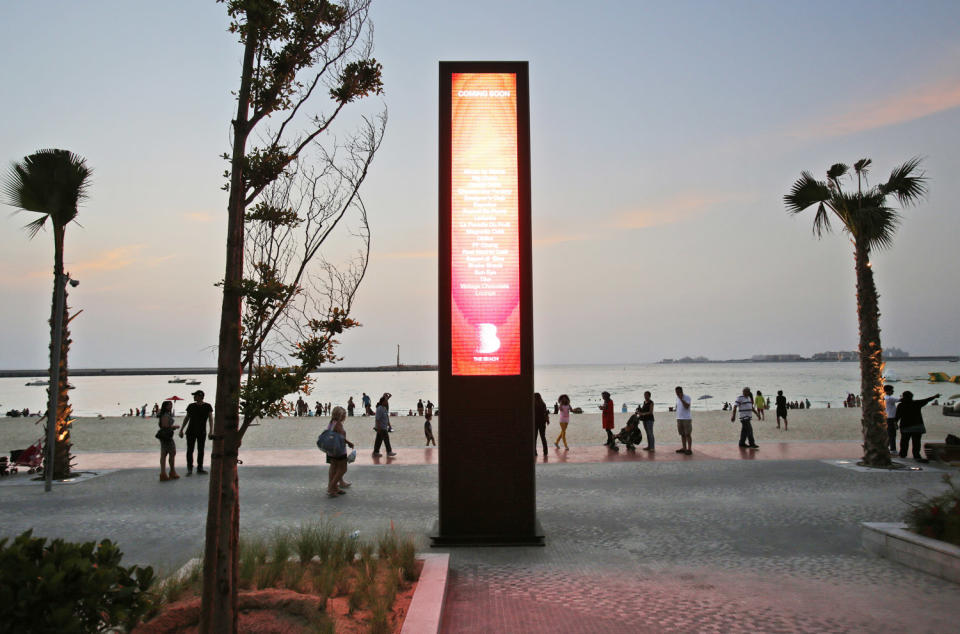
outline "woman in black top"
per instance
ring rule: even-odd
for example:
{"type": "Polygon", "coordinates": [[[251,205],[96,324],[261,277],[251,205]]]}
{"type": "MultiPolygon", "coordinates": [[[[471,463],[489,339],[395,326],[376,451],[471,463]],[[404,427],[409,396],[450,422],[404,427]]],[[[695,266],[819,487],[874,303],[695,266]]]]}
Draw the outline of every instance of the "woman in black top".
{"type": "Polygon", "coordinates": [[[912,391],[904,391],[896,410],[896,420],[899,424],[901,435],[900,449],[899,454],[901,458],[906,458],[908,446],[912,440],[912,456],[917,462],[927,463],[927,459],[922,458],[920,450],[921,435],[926,432],[922,417],[921,408],[932,400],[940,397],[939,393],[925,399],[914,400],[912,391]]]}
{"type": "Polygon", "coordinates": [[[638,408],[637,413],[639,413],[648,441],[647,446],[642,449],[652,452],[655,451],[655,444],[653,431],[654,421],[654,404],[649,391],[644,391],[644,402],[638,408]]]}
{"type": "Polygon", "coordinates": [[[547,457],[547,442],[545,434],[545,429],[549,422],[549,413],[540,393],[535,393],[534,411],[535,433],[534,441],[535,445],[535,456],[536,454],[536,444],[538,434],[542,442],[543,456],[547,457]]]}

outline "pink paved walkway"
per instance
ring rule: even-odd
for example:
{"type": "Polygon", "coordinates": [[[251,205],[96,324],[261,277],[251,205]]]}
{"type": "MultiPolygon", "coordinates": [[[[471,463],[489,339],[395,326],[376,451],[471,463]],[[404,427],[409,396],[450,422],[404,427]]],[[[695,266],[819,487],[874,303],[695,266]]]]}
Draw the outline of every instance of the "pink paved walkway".
{"type": "MultiPolygon", "coordinates": [[[[676,453],[677,445],[665,445],[654,453],[638,450],[630,452],[623,448],[616,453],[602,446],[579,446],[566,450],[557,450],[551,447],[547,457],[537,456],[536,462],[551,464],[561,463],[654,462],[703,460],[793,460],[854,459],[862,457],[862,444],[858,441],[808,442],[765,442],[758,450],[742,449],[733,444],[721,443],[694,444],[694,455],[688,456],[676,453]]],[[[157,466],[160,452],[148,451],[119,451],[115,452],[76,452],[78,469],[152,468],[157,466]]],[[[323,464],[323,457],[317,449],[296,449],[282,450],[250,449],[239,452],[244,466],[298,466],[323,464]]],[[[368,450],[359,453],[355,465],[422,465],[437,464],[438,448],[398,448],[396,457],[373,458],[368,450]]],[[[185,462],[185,451],[177,454],[177,464],[183,469],[185,462]]]]}

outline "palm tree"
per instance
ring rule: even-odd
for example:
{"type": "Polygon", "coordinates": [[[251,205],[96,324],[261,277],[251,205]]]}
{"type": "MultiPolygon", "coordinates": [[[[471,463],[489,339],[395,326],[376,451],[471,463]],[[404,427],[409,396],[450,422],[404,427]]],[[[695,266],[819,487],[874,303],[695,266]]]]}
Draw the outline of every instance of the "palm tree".
{"type": "MultiPolygon", "coordinates": [[[[77,217],[79,203],[87,197],[92,170],[86,165],[85,159],[66,150],[44,149],[24,158],[22,162],[13,163],[3,184],[7,204],[24,211],[37,213],[41,215],[24,227],[31,239],[50,221],[53,227],[54,241],[54,288],[50,324],[51,328],[50,391],[59,387],[56,412],[48,412],[47,425],[54,424],[56,433],[55,452],[52,468],[53,478],[61,479],[69,475],[71,467],[70,444],[71,409],[68,401],[67,362],[70,340],[67,325],[69,321],[64,288],[63,315],[59,359],[55,359],[54,344],[57,303],[57,284],[66,285],[63,268],[64,239],[66,226],[77,217]]],[[[45,465],[45,470],[51,469],[51,465],[45,465]]]]}
{"type": "Polygon", "coordinates": [[[873,161],[865,158],[854,163],[853,170],[856,176],[856,191],[844,191],[841,181],[850,173],[850,168],[841,162],[828,169],[826,182],[817,180],[805,170],[784,198],[787,212],[797,214],[812,206],[817,206],[812,230],[818,238],[831,230],[831,215],[841,223],[844,232],[850,235],[854,246],[859,330],[859,343],[864,451],[863,464],[874,467],[888,467],[892,463],[888,451],[882,375],[883,365],[880,337],[878,297],[870,261],[870,251],[891,246],[896,228],[901,218],[899,212],[887,205],[888,198],[895,197],[902,207],[914,204],[926,193],[926,177],[919,171],[920,159],[915,157],[895,168],[886,182],[869,188],[866,177],[873,161]]]}

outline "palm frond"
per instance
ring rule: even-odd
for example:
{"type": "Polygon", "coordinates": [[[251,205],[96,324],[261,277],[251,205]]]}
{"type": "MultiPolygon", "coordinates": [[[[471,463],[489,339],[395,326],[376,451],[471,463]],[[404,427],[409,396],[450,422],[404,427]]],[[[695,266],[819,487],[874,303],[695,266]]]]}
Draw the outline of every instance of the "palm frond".
{"type": "Polygon", "coordinates": [[[927,193],[926,184],[928,180],[923,172],[916,173],[922,160],[920,157],[915,157],[892,170],[889,180],[878,187],[878,191],[885,196],[890,195],[896,196],[901,205],[905,206],[914,204],[927,193]]]}
{"type": "Polygon", "coordinates": [[[841,177],[845,175],[849,171],[849,167],[845,164],[841,163],[838,163],[831,166],[831,168],[827,172],[827,177],[829,180],[836,181],[841,177]]]}
{"type": "Polygon", "coordinates": [[[801,173],[801,178],[796,181],[788,194],[784,196],[784,203],[789,213],[794,214],[799,213],[813,205],[824,203],[830,199],[831,193],[827,184],[814,178],[810,172],[806,171],[801,173]]]}
{"type": "Polygon", "coordinates": [[[814,218],[813,231],[817,238],[820,239],[824,233],[830,233],[832,229],[829,219],[829,215],[825,204],[821,203],[818,207],[814,218]]]}
{"type": "MultiPolygon", "coordinates": [[[[76,217],[78,204],[87,198],[92,172],[83,158],[69,151],[57,149],[42,149],[13,164],[4,179],[3,188],[7,204],[20,210],[40,213],[48,216],[55,226],[64,226],[76,217]]],[[[34,236],[38,229],[33,229],[34,236]]]]}
{"type": "Polygon", "coordinates": [[[43,215],[38,218],[25,225],[24,229],[31,240],[38,234],[41,229],[45,228],[45,224],[49,216],[47,215],[43,215]]]}
{"type": "Polygon", "coordinates": [[[863,158],[854,163],[854,168],[855,172],[859,175],[861,174],[865,176],[868,173],[870,165],[872,165],[872,160],[868,158],[863,158]]]}

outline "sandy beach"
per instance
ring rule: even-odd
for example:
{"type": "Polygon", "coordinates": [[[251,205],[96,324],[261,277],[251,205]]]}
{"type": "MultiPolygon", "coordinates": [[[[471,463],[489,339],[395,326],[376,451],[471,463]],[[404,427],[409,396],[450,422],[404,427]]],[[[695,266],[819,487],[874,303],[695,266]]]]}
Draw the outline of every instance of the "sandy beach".
{"type": "MultiPolygon", "coordinates": [[[[795,441],[855,441],[860,439],[860,409],[831,408],[825,409],[790,410],[790,431],[777,430],[775,417],[769,414],[764,421],[754,421],[756,443],[795,441]]],[[[158,449],[158,441],[153,437],[157,427],[154,418],[112,417],[103,419],[79,417],[73,425],[74,452],[137,451],[158,449]]],[[[251,449],[302,449],[315,447],[316,437],[329,421],[328,417],[291,417],[279,419],[267,419],[248,430],[243,447],[251,449]]],[[[693,417],[693,442],[735,442],[739,439],[740,422],[731,423],[729,411],[695,411],[693,417]]],[[[4,418],[0,419],[0,452],[7,454],[10,450],[23,448],[35,442],[42,434],[42,425],[34,423],[34,418],[4,418]]],[[[567,435],[571,447],[600,445],[604,439],[599,414],[572,415],[567,435]]],[[[411,448],[424,446],[423,418],[399,416],[391,418],[394,430],[390,438],[394,447],[411,448]]],[[[942,442],[947,433],[960,434],[960,417],[943,417],[940,406],[927,406],[923,411],[927,432],[923,441],[942,442]]],[[[373,417],[354,417],[347,420],[346,428],[349,437],[361,451],[373,447],[373,417]]],[[[657,412],[654,432],[658,445],[679,445],[673,412],[657,412]]],[[[547,429],[548,442],[553,443],[560,430],[554,415],[547,429]]],[[[617,431],[625,424],[629,414],[616,414],[617,431]]],[[[433,425],[438,444],[443,444],[436,418],[433,425]]],[[[185,440],[176,436],[178,448],[185,449],[185,440]]]]}

